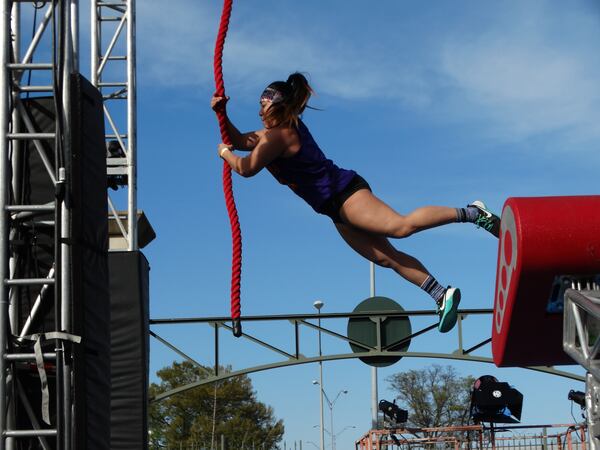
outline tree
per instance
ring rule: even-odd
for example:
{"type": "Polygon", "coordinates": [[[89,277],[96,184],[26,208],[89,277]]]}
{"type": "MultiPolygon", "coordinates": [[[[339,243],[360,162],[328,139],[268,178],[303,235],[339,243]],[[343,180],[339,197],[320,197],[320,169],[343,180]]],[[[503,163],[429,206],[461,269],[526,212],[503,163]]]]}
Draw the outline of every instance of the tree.
{"type": "Polygon", "coordinates": [[[421,428],[426,428],[467,425],[469,418],[469,411],[471,391],[475,378],[471,376],[460,377],[451,366],[433,365],[421,370],[411,370],[407,372],[395,374],[387,378],[396,394],[395,398],[400,401],[399,406],[409,411],[408,425],[421,428]]]}
{"type": "MultiPolygon", "coordinates": [[[[236,449],[251,448],[253,444],[260,449],[273,449],[283,436],[284,428],[282,420],[276,420],[271,407],[257,401],[250,378],[243,375],[198,387],[150,404],[150,432],[152,449],[165,447],[178,448],[180,444],[190,448],[207,448],[212,449],[220,447],[220,436],[224,434],[228,448],[236,449]]],[[[150,398],[176,387],[195,382],[213,374],[213,370],[184,361],[159,370],[157,374],[162,381],[158,384],[152,383],[150,387],[150,398]]],[[[221,372],[229,372],[231,368],[222,368],[221,372]]]]}

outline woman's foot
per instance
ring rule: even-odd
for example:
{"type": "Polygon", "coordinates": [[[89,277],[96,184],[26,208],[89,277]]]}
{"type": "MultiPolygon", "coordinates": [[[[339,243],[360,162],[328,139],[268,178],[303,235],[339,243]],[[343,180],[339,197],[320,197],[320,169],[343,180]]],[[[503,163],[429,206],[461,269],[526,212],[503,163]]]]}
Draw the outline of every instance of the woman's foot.
{"type": "Polygon", "coordinates": [[[474,208],[477,210],[478,214],[474,222],[476,226],[484,229],[492,234],[498,238],[500,233],[500,218],[496,215],[492,213],[482,201],[476,200],[467,206],[467,208],[474,208]]]}
{"type": "Polygon", "coordinates": [[[438,326],[438,330],[443,333],[450,331],[455,326],[457,319],[457,311],[461,296],[460,289],[456,288],[448,287],[445,292],[441,302],[438,306],[438,312],[440,319],[438,326]]]}

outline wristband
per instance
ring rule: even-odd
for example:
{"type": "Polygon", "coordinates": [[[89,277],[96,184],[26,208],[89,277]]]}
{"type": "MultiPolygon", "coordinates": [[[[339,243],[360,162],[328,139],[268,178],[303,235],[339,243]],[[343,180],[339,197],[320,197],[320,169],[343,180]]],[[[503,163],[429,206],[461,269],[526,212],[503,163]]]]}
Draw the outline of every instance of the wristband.
{"type": "Polygon", "coordinates": [[[219,153],[220,157],[223,158],[224,152],[227,151],[231,151],[228,147],[224,147],[219,153]]]}

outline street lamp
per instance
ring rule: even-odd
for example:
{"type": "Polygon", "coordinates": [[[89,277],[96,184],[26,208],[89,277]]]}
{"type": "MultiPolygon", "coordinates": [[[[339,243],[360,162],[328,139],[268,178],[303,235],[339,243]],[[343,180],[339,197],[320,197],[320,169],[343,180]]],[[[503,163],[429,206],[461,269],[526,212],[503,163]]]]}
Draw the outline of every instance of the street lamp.
{"type": "MultiPolygon", "coordinates": [[[[317,300],[312,305],[318,310],[318,338],[319,362],[320,386],[324,385],[323,384],[323,370],[321,356],[322,358],[321,333],[321,324],[320,313],[321,309],[324,305],[323,301],[317,300]]],[[[320,397],[320,450],[325,450],[324,439],[324,426],[323,428],[324,418],[323,395],[323,391],[321,388],[320,397]]]]}
{"type": "MultiPolygon", "coordinates": [[[[322,384],[317,380],[313,380],[313,385],[319,385],[322,397],[324,396],[327,402],[327,404],[330,410],[330,424],[331,446],[332,450],[335,450],[335,435],[333,431],[334,430],[333,417],[333,408],[335,404],[339,398],[341,394],[347,394],[349,390],[340,390],[337,394],[333,401],[330,400],[323,388],[322,384]]],[[[321,426],[321,435],[324,436],[324,430],[321,426]]]]}
{"type": "Polygon", "coordinates": [[[342,429],[342,430],[335,434],[336,446],[337,444],[337,437],[343,433],[345,431],[349,429],[354,429],[357,427],[355,426],[347,426],[342,429]]]}
{"type": "Polygon", "coordinates": [[[342,429],[342,430],[335,434],[336,438],[340,435],[345,431],[349,429],[354,429],[357,427],[355,426],[346,426],[346,427],[342,429]]]}

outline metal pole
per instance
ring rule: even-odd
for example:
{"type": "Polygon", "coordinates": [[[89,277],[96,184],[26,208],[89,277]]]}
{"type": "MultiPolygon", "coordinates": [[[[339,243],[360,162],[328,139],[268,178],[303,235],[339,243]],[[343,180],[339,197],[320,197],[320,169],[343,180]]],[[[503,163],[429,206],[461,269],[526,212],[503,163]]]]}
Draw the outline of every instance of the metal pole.
{"type": "Polygon", "coordinates": [[[129,187],[128,194],[128,226],[129,250],[134,251],[138,249],[137,226],[137,132],[136,125],[137,121],[136,66],[135,19],[135,0],[127,0],[127,7],[127,105],[128,113],[127,117],[128,139],[128,183],[129,187]]]}
{"type": "MultiPolygon", "coordinates": [[[[70,175],[66,168],[72,155],[71,140],[72,131],[71,116],[72,107],[71,88],[71,75],[73,71],[74,43],[71,27],[72,21],[70,16],[72,5],[72,0],[67,3],[63,0],[61,10],[61,33],[63,37],[63,48],[61,52],[64,56],[62,71],[62,105],[63,135],[61,140],[62,148],[62,161],[65,167],[59,167],[58,180],[68,185],[70,175]]],[[[60,203],[60,234],[61,238],[60,249],[60,312],[61,316],[60,331],[71,332],[71,278],[70,274],[71,260],[70,240],[71,236],[71,214],[68,197],[70,189],[63,189],[64,195],[60,203]]],[[[57,340],[56,347],[59,351],[59,363],[61,367],[61,371],[57,373],[57,385],[62,382],[62,397],[57,404],[61,406],[57,412],[63,416],[62,436],[63,450],[71,450],[71,430],[72,426],[71,417],[71,382],[72,372],[65,353],[65,344],[57,340]]]]}
{"type": "Polygon", "coordinates": [[[597,400],[598,396],[598,392],[600,392],[600,382],[595,378],[593,374],[588,371],[586,374],[586,392],[585,396],[586,414],[586,419],[589,436],[589,446],[591,450],[600,450],[600,441],[598,437],[600,433],[600,416],[598,412],[598,404],[597,400]]]}
{"type": "MultiPolygon", "coordinates": [[[[323,393],[323,372],[322,361],[320,360],[319,363],[320,377],[319,381],[320,393],[320,446],[321,450],[325,450],[324,437],[324,407],[323,400],[324,402],[323,393]]],[[[319,330],[318,334],[319,356],[320,358],[322,357],[321,334],[321,320],[319,316],[318,321],[319,330]]],[[[320,317],[320,308],[318,308],[318,313],[320,317]]]]}
{"type": "Polygon", "coordinates": [[[7,393],[6,384],[7,366],[5,357],[7,353],[8,333],[8,287],[4,280],[9,278],[8,268],[9,236],[9,225],[6,207],[9,199],[9,158],[8,127],[10,119],[9,100],[11,94],[9,80],[9,74],[7,65],[10,61],[10,47],[11,37],[10,33],[11,7],[11,0],[2,0],[1,6],[0,51],[0,151],[0,435],[0,450],[6,450],[4,437],[7,430],[6,415],[6,409],[7,405],[6,398],[7,393]]]}
{"type": "Polygon", "coordinates": [[[334,431],[333,412],[333,404],[330,404],[330,428],[331,442],[331,446],[332,450],[335,450],[335,440],[334,431]]]}
{"type": "Polygon", "coordinates": [[[91,59],[90,63],[91,67],[91,82],[94,86],[98,86],[99,79],[98,76],[99,40],[98,31],[98,21],[97,0],[91,0],[90,13],[91,11],[90,26],[90,39],[91,59]]]}
{"type": "MultiPolygon", "coordinates": [[[[21,197],[20,180],[18,176],[22,153],[23,143],[15,140],[12,144],[13,151],[11,156],[12,172],[12,187],[14,203],[21,204],[21,197]]],[[[14,39],[12,45],[14,58],[16,62],[20,61],[21,50],[20,39],[21,34],[20,25],[20,14],[21,8],[20,3],[17,2],[12,5],[12,19],[11,28],[14,34],[14,39]]],[[[18,325],[18,304],[17,299],[18,289],[12,289],[11,296],[9,302],[9,312],[11,331],[15,335],[18,325]]],[[[12,117],[12,133],[20,133],[20,123],[19,114],[16,108],[13,108],[12,117]]],[[[17,263],[17,258],[14,251],[10,254],[9,268],[10,274],[15,274],[17,263]]]]}
{"type": "Polygon", "coordinates": [[[70,0],[71,35],[72,49],[72,67],[74,71],[79,72],[80,68],[79,40],[79,0],[70,0]]]}
{"type": "MultiPolygon", "coordinates": [[[[378,374],[377,367],[371,366],[371,406],[372,418],[371,429],[378,429],[378,374]]],[[[370,262],[370,296],[373,297],[375,296],[375,266],[373,262],[370,262]]]]}
{"type": "MultiPolygon", "coordinates": [[[[12,154],[10,158],[13,195],[15,203],[18,203],[20,199],[20,181],[17,176],[22,154],[24,143],[13,140],[11,147],[12,147],[12,154]]],[[[16,62],[20,61],[21,51],[21,29],[20,24],[21,20],[21,8],[20,4],[15,2],[12,6],[11,21],[11,31],[13,36],[12,43],[13,61],[16,62]]],[[[7,394],[9,397],[7,408],[6,429],[16,429],[16,414],[15,410],[16,392],[15,386],[16,380],[12,365],[8,370],[7,375],[7,394]]],[[[7,332],[15,333],[14,332],[18,326],[18,298],[19,288],[15,286],[8,292],[8,315],[7,332]]],[[[16,274],[18,264],[16,252],[10,251],[6,258],[9,258],[9,278],[13,278],[16,274]]],[[[17,110],[13,107],[11,128],[13,133],[18,133],[21,131],[19,126],[20,122],[17,110]]],[[[16,439],[12,437],[6,437],[6,446],[7,450],[14,450],[16,446],[16,439]]],[[[14,102],[13,92],[9,93],[14,102]]],[[[7,242],[10,242],[10,228],[9,231],[9,237],[7,242]]],[[[10,183],[7,181],[6,186],[10,183]]]]}
{"type": "Polygon", "coordinates": [[[319,381],[313,380],[313,384],[319,384],[320,412],[320,450],[324,450],[325,445],[324,442],[324,414],[323,397],[324,393],[323,386],[323,378],[322,355],[321,327],[321,309],[324,305],[323,301],[317,300],[312,304],[318,310],[318,340],[319,362],[319,381]]]}

